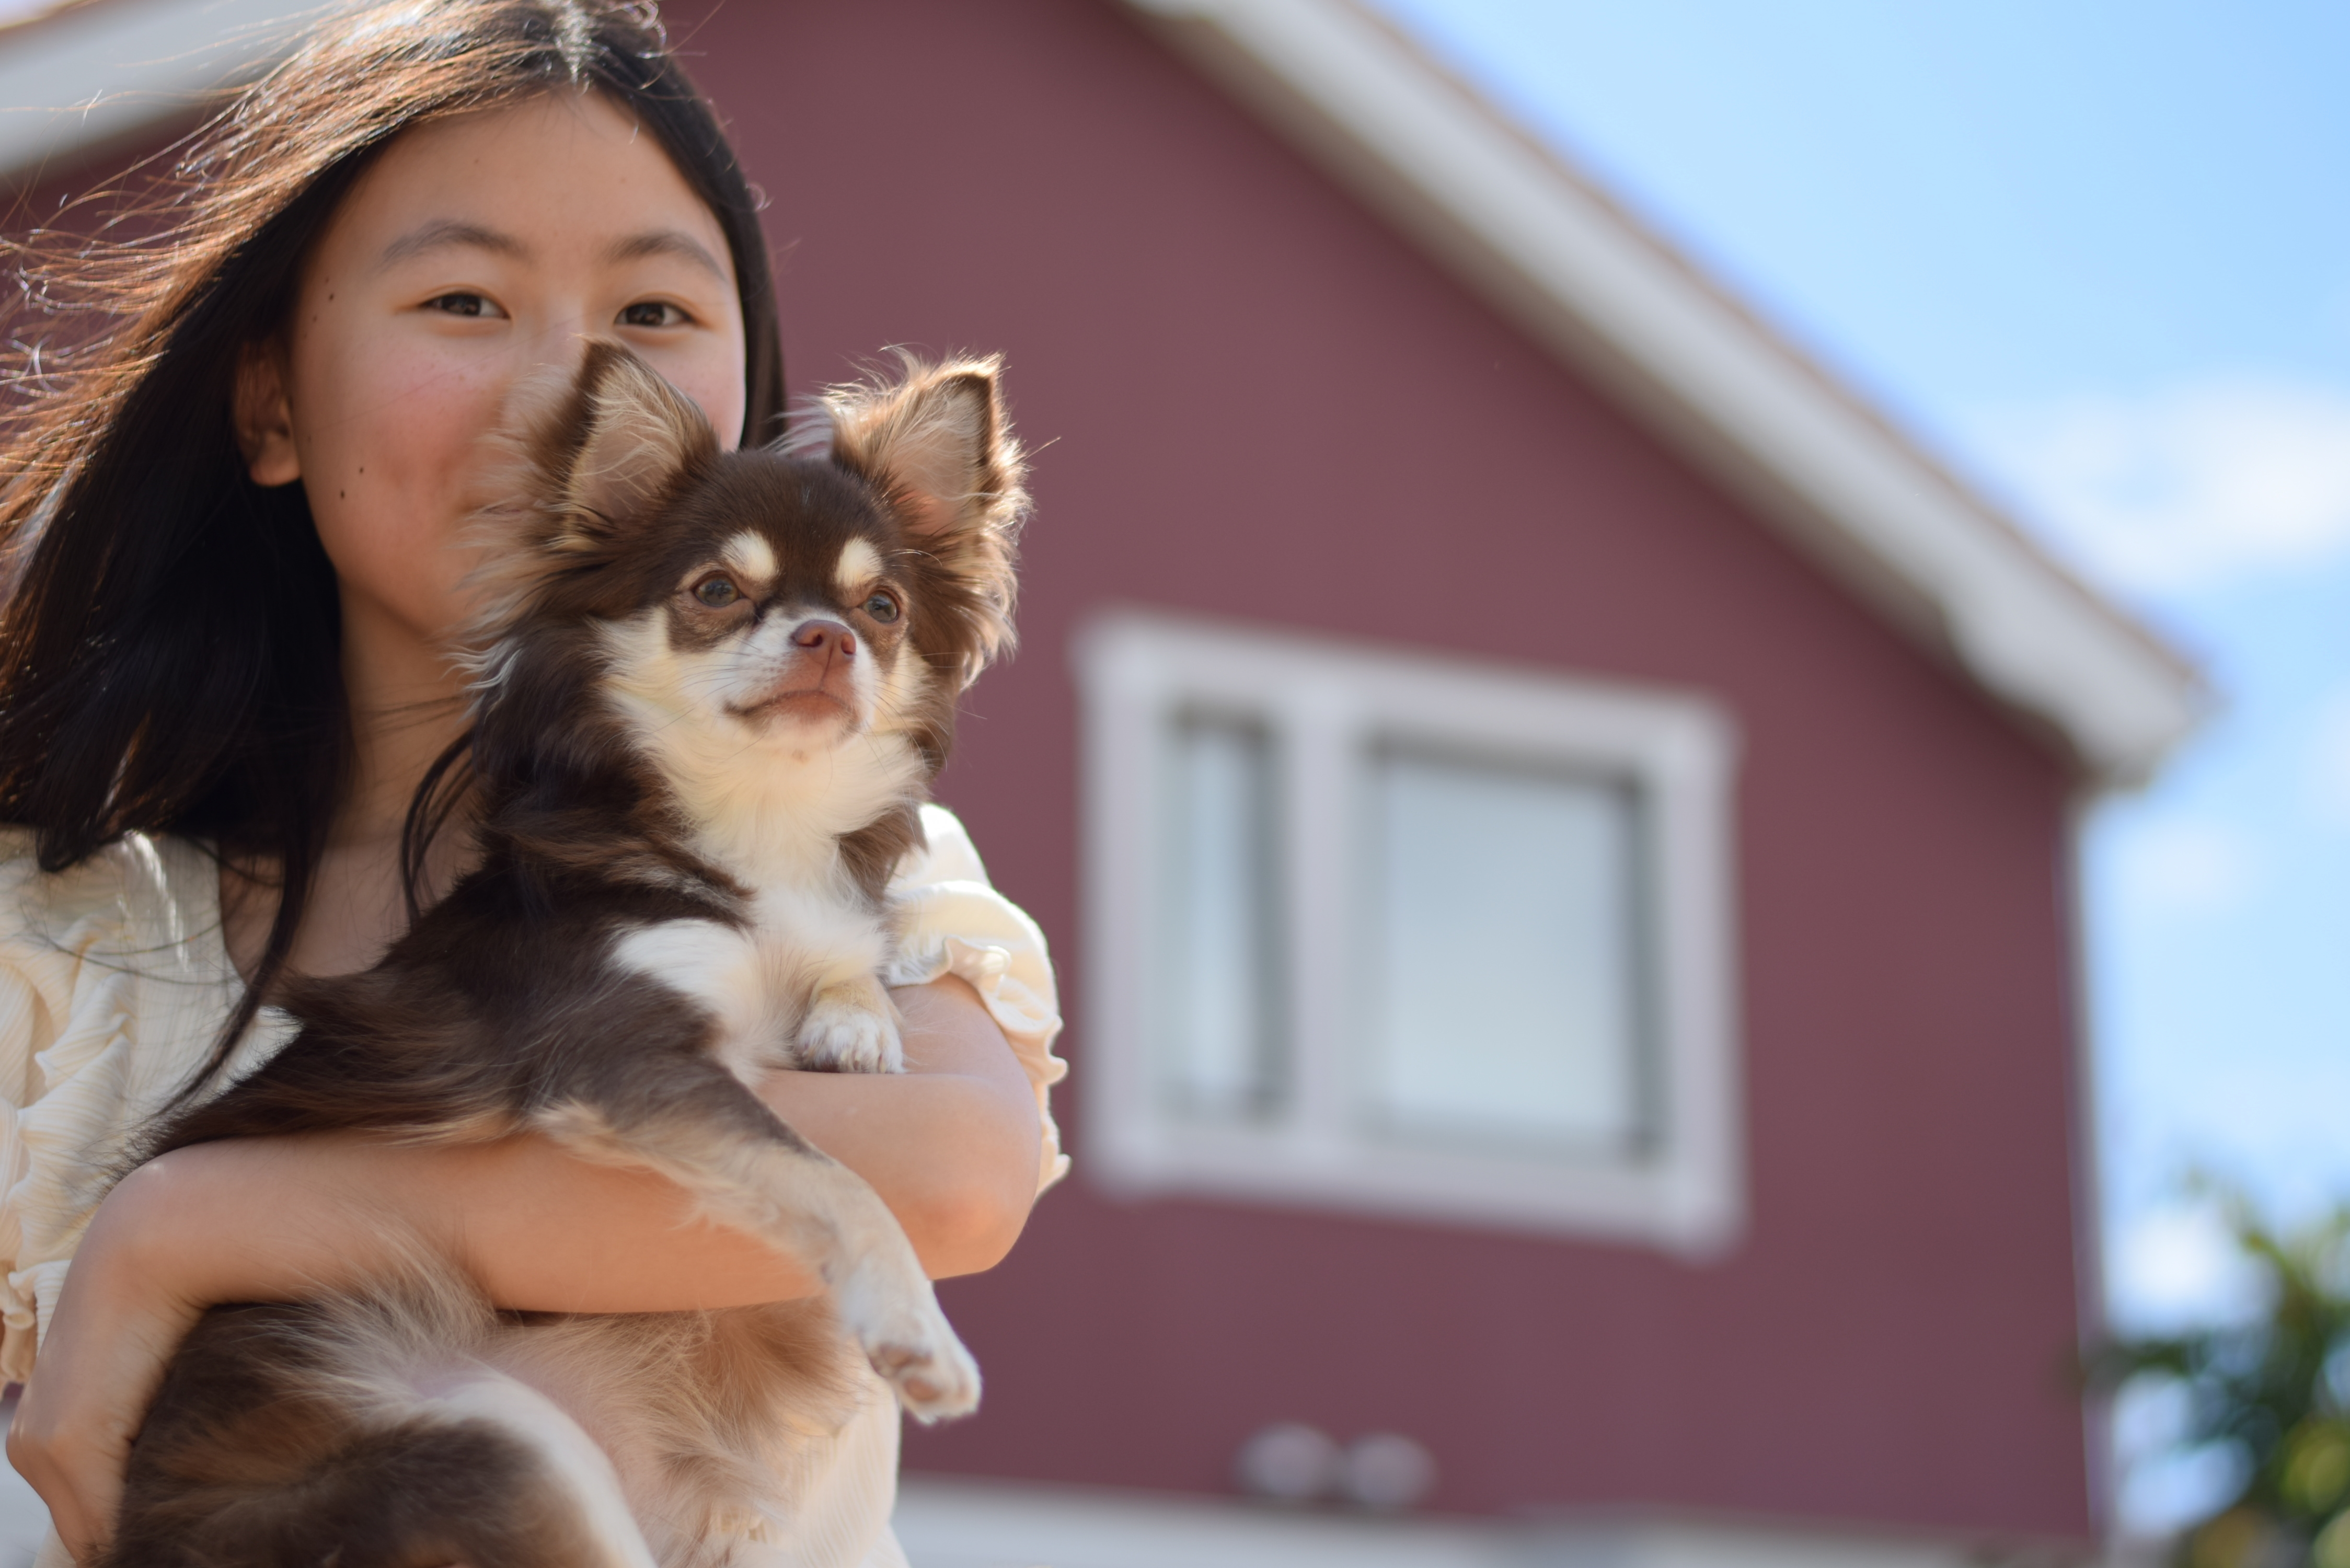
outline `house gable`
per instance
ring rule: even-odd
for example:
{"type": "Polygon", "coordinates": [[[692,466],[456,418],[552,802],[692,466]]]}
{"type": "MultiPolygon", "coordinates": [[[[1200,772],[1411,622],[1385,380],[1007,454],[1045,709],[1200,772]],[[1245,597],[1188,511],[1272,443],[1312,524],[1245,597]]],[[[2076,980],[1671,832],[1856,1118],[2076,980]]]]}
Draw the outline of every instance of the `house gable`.
{"type": "Polygon", "coordinates": [[[1523,132],[1359,0],[1128,0],[1177,48],[1534,337],[1593,377],[1911,636],[1937,649],[2074,753],[2094,779],[2142,779],[2199,720],[2203,696],[2193,670],[2060,569],[2012,524],[1535,139],[1523,132]]]}

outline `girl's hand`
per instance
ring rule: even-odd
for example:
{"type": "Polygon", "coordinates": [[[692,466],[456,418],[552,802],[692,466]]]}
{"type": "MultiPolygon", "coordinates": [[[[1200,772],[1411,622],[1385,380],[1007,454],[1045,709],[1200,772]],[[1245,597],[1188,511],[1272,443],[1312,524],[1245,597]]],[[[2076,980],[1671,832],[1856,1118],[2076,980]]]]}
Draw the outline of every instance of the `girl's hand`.
{"type": "Polygon", "coordinates": [[[412,1214],[375,1200],[384,1171],[326,1139],[290,1137],[216,1143],[175,1151],[139,1168],[115,1187],[98,1209],[78,1247],[6,1438],[7,1458],[46,1501],[59,1536],[77,1560],[88,1562],[113,1532],[130,1449],[172,1355],[207,1307],[223,1302],[293,1300],[384,1274],[398,1259],[429,1249],[454,1255],[432,1206],[412,1214]]]}
{"type": "Polygon", "coordinates": [[[6,1438],[7,1459],[41,1496],[64,1542],[78,1561],[88,1562],[112,1532],[129,1449],[172,1355],[203,1309],[172,1288],[171,1249],[153,1244],[169,1231],[167,1184],[148,1178],[149,1167],[124,1181],[100,1208],[80,1246],[6,1438]]]}

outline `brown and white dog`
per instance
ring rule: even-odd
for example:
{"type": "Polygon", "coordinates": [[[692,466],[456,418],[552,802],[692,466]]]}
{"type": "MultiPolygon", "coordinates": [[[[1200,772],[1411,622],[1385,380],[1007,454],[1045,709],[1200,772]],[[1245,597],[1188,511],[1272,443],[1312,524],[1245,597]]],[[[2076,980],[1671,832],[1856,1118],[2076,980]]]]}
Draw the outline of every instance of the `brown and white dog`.
{"type": "Polygon", "coordinates": [[[471,756],[481,859],[370,971],[288,990],[300,1033],[264,1067],[164,1128],[148,1153],[223,1137],[362,1127],[416,1142],[471,1142],[532,1128],[586,1158],[659,1170],[697,1196],[702,1210],[811,1265],[828,1287],[817,1301],[737,1311],[614,1317],[505,1315],[431,1266],[367,1297],[213,1310],[180,1350],[132,1452],[112,1563],[615,1568],[721,1563],[788,1507],[778,1479],[851,1405],[851,1343],[920,1419],[955,1417],[976,1406],[979,1373],[942,1315],[910,1243],[872,1189],[775,1117],[751,1087],[769,1068],[899,1069],[898,1021],[883,985],[897,954],[889,879],[921,834],[917,810],[949,747],[958,694],[1011,637],[1014,538],[1027,502],[993,359],[909,366],[899,383],[835,393],[818,443],[723,454],[700,412],[623,348],[594,343],[577,373],[517,393],[505,497],[491,510],[471,756]]]}

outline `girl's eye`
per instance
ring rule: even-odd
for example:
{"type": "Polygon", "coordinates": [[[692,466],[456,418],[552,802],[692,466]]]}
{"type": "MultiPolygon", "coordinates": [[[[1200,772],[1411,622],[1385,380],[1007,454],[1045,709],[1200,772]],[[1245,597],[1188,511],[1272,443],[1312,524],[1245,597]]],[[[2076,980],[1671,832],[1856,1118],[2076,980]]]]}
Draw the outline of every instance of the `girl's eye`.
{"type": "Polygon", "coordinates": [[[634,327],[667,327],[685,325],[690,318],[679,306],[666,301],[640,301],[624,307],[619,315],[617,325],[634,327]]]}
{"type": "Polygon", "coordinates": [[[740,591],[731,580],[722,576],[715,576],[704,580],[693,589],[693,596],[704,607],[723,608],[734,604],[741,597],[740,591]]]}
{"type": "Polygon", "coordinates": [[[889,595],[877,593],[865,603],[864,611],[871,619],[885,624],[893,622],[899,618],[900,611],[898,602],[889,595]]]}
{"type": "Polygon", "coordinates": [[[425,301],[425,309],[464,317],[498,317],[504,314],[494,303],[480,294],[463,291],[453,291],[425,301]]]}

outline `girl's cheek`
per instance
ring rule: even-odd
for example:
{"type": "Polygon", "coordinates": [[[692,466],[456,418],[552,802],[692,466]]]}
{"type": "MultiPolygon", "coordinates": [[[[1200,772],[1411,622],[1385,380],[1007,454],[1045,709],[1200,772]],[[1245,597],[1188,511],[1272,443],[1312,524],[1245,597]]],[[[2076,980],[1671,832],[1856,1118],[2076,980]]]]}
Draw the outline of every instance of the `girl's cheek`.
{"type": "Polygon", "coordinates": [[[494,426],[503,403],[505,378],[499,368],[428,350],[373,355],[370,365],[346,362],[343,369],[368,372],[346,380],[330,413],[304,447],[304,481],[321,540],[344,586],[392,611],[420,631],[435,636],[450,628],[461,616],[458,588],[466,568],[460,545],[471,490],[469,477],[482,458],[481,435],[494,426]]]}
{"type": "Polygon", "coordinates": [[[697,354],[665,363],[656,362],[656,368],[701,409],[717,432],[722,444],[731,449],[740,438],[744,410],[743,351],[739,336],[703,346],[697,354]]]}

